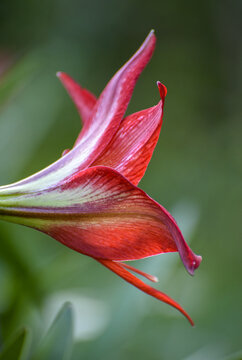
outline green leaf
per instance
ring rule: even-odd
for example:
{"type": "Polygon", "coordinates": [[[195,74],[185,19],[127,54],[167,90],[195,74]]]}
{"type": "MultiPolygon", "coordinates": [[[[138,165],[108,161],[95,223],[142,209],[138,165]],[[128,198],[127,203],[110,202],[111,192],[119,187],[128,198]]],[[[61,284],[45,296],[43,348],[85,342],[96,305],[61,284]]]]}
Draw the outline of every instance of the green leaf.
{"type": "Polygon", "coordinates": [[[22,360],[26,359],[27,355],[28,345],[28,340],[27,342],[29,331],[26,329],[21,329],[14,338],[9,342],[0,354],[0,360],[22,360]]]}
{"type": "Polygon", "coordinates": [[[72,308],[70,303],[65,303],[57,315],[46,335],[42,341],[39,348],[33,358],[35,360],[51,360],[55,359],[62,360],[66,360],[70,359],[72,349],[73,337],[73,319],[72,308]]]}

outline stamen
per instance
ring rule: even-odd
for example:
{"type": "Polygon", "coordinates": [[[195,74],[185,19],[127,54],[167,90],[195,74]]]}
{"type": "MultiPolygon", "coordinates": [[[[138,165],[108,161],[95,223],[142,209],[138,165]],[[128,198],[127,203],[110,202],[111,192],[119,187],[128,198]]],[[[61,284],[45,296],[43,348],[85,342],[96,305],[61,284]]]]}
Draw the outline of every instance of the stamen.
{"type": "Polygon", "coordinates": [[[127,264],[122,262],[119,262],[120,265],[144,277],[153,282],[157,283],[159,281],[158,277],[157,277],[153,275],[148,274],[127,264]]]}

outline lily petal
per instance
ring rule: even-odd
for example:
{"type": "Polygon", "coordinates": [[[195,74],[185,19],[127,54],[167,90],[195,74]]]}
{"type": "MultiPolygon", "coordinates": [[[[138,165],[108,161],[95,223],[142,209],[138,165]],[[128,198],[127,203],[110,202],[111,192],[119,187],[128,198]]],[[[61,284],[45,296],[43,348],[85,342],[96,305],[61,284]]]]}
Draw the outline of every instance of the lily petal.
{"type": "Polygon", "coordinates": [[[148,285],[136,277],[126,270],[124,268],[121,264],[110,260],[105,260],[95,259],[110,270],[115,273],[126,281],[142,291],[154,297],[159,300],[168,304],[180,311],[188,320],[192,326],[194,326],[194,322],[184,309],[176,302],[164,293],[148,285]]]}
{"type": "MultiPolygon", "coordinates": [[[[154,107],[137,112],[128,116],[121,121],[119,128],[111,141],[100,156],[90,166],[104,165],[115,169],[121,173],[134,184],[137,185],[144,175],[151,158],[159,137],[162,123],[163,110],[165,97],[167,93],[166,87],[158,81],[157,84],[160,94],[161,102],[154,107]]],[[[94,107],[96,100],[95,96],[75,82],[69,75],[59,72],[57,75],[65,87],[76,106],[84,122],[84,126],[78,138],[85,135],[86,126],[94,107]]],[[[63,152],[62,157],[71,150],[68,149],[63,152]]]]}
{"type": "Polygon", "coordinates": [[[80,141],[87,130],[97,123],[101,124],[106,121],[106,117],[122,118],[125,112],[134,88],[136,82],[140,74],[152,56],[154,50],[156,39],[152,30],[140,48],[134,55],[114,76],[110,81],[102,93],[97,102],[94,95],[91,94],[88,90],[84,89],[68,75],[62,72],[58,72],[57,74],[76,106],[82,118],[83,118],[84,126],[75,143],[75,147],[80,141]]]}
{"type": "Polygon", "coordinates": [[[102,166],[89,168],[74,175],[66,181],[55,187],[38,193],[8,195],[0,196],[0,218],[35,228],[46,233],[67,246],[79,252],[92,257],[131,284],[148,294],[174,307],[187,317],[193,326],[193,321],[180,305],[165,294],[149,286],[126,270],[125,267],[142,275],[154,281],[156,279],[125,264],[120,263],[116,260],[132,260],[167,252],[179,251],[182,260],[190,275],[200,265],[201,257],[194,254],[185,241],[179,229],[171,215],[160,205],[116,171],[110,168],[102,166]]]}
{"type": "Polygon", "coordinates": [[[61,184],[45,191],[25,194],[11,195],[0,196],[0,218],[19,223],[41,230],[67,246],[86,255],[99,259],[118,260],[133,260],[168,252],[179,251],[180,256],[188,272],[192,274],[200,263],[201,257],[195,255],[186,243],[179,229],[171,215],[160,205],[152,199],[143,191],[135,186],[115,170],[107,167],[97,166],[77,173],[61,184]]]}
{"type": "Polygon", "coordinates": [[[84,136],[80,135],[77,139],[73,149],[65,154],[64,156],[54,163],[41,171],[17,183],[5,187],[8,193],[12,187],[12,191],[33,190],[31,191],[41,190],[59,183],[73,174],[89,166],[103,151],[117,131],[130,99],[136,82],[140,74],[152,56],[155,46],[156,38],[152,30],[142,45],[129,61],[116,73],[107,85],[100,96],[93,110],[92,115],[85,128],[85,132],[84,136]]]}
{"type": "Polygon", "coordinates": [[[130,115],[123,119],[118,130],[109,144],[104,151],[94,162],[91,166],[102,165],[110,167],[118,171],[128,179],[135,185],[137,185],[143,176],[149,163],[158,140],[161,128],[164,102],[167,91],[165,86],[159,82],[156,82],[160,93],[161,101],[155,106],[130,115]]]}
{"type": "MultiPolygon", "coordinates": [[[[87,129],[86,136],[91,135],[93,138],[93,131],[99,131],[103,132],[105,128],[106,137],[102,139],[105,143],[99,145],[102,145],[104,149],[109,141],[108,137],[110,132],[112,136],[116,131],[124,115],[131,97],[134,87],[142,71],[149,61],[153,53],[155,47],[156,39],[153,31],[151,31],[139,49],[125,65],[114,75],[105,88],[98,99],[93,111],[92,117],[89,123],[89,127],[87,129]]],[[[75,142],[75,146],[79,143],[83,136],[79,136],[75,142]]]]}
{"type": "Polygon", "coordinates": [[[96,97],[90,92],[82,87],[67,74],[63,72],[59,72],[58,71],[57,76],[60,80],[71,98],[76,106],[79,113],[83,121],[84,125],[88,122],[90,118],[93,111],[93,109],[97,101],[96,97]]]}

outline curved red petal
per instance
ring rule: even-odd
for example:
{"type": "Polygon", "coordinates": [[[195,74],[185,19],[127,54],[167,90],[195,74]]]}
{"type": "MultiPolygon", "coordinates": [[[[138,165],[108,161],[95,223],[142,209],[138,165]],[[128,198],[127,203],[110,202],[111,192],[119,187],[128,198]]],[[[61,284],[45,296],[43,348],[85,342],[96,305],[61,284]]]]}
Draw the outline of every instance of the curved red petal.
{"type": "Polygon", "coordinates": [[[110,131],[106,134],[107,136],[103,139],[105,147],[111,138],[109,132],[114,133],[124,114],[131,97],[135,84],[140,74],[152,56],[155,46],[156,39],[153,31],[151,31],[147,38],[138,50],[126,64],[114,75],[105,88],[97,101],[95,99],[87,90],[83,89],[72,79],[66,73],[57,73],[69,93],[75,104],[76,104],[80,114],[84,113],[84,117],[88,111],[88,122],[84,121],[85,125],[77,139],[74,146],[78,146],[84,135],[88,136],[88,132],[97,131],[99,127],[104,128],[106,123],[110,127],[110,131]]]}
{"type": "Polygon", "coordinates": [[[71,98],[76,106],[79,113],[83,121],[84,125],[88,122],[91,116],[92,112],[97,100],[95,96],[90,92],[87,90],[83,88],[76,82],[67,74],[63,72],[58,72],[57,75],[60,80],[71,98]]]}
{"type": "Polygon", "coordinates": [[[96,259],[99,262],[110,270],[115,273],[126,281],[147,294],[150,295],[159,300],[166,303],[180,311],[188,320],[193,327],[194,323],[192,319],[180,305],[168,296],[162,292],[148,285],[130,273],[126,270],[118,263],[110,260],[96,259]]]}
{"type": "Polygon", "coordinates": [[[118,171],[128,179],[136,186],[142,178],[145,172],[151,158],[159,137],[162,121],[163,109],[166,92],[166,87],[159,82],[157,84],[160,92],[161,100],[156,106],[138,112],[128,116],[123,119],[118,130],[109,144],[98,158],[94,162],[92,166],[102,165],[111,167],[118,171]]]}
{"type": "Polygon", "coordinates": [[[1,198],[0,209],[0,216],[9,216],[14,219],[18,218],[19,222],[39,229],[47,233],[70,248],[92,257],[113,260],[133,260],[168,252],[179,251],[180,256],[186,268],[191,275],[199,265],[201,258],[193,253],[185,241],[179,229],[171,215],[160,205],[152,199],[143,191],[135,186],[115,170],[106,167],[98,166],[81,171],[59,185],[40,192],[34,192],[10,195],[1,198]]]}
{"type": "MultiPolygon", "coordinates": [[[[153,31],[151,31],[139,49],[123,67],[114,75],[105,88],[98,99],[93,111],[89,124],[86,129],[86,136],[92,135],[95,133],[99,133],[104,136],[99,136],[100,138],[99,151],[101,146],[103,150],[107,145],[118,128],[126,110],[132,94],[135,85],[138,78],[150,59],[153,53],[155,47],[156,39],[153,31]]],[[[82,139],[82,134],[80,134],[76,141],[74,146],[78,145],[82,139]]]]}
{"type": "Polygon", "coordinates": [[[85,127],[85,133],[80,135],[77,139],[73,149],[68,152],[57,161],[41,171],[17,183],[9,185],[7,191],[14,186],[13,191],[18,191],[23,190],[23,186],[30,190],[35,191],[44,189],[47,185],[52,186],[66,179],[74,173],[86,168],[99,156],[115,134],[123,117],[132,94],[136,81],[144,68],[152,56],[155,46],[156,39],[153,30],[138,50],[128,62],[117,72],[106,86],[94,107],[92,115],[85,127]]]}

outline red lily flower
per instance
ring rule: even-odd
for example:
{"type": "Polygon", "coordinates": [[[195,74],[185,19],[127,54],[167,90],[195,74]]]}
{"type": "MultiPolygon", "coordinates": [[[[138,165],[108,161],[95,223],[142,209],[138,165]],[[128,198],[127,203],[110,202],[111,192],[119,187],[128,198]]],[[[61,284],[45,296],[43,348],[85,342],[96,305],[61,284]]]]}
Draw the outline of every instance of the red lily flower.
{"type": "Polygon", "coordinates": [[[128,271],[130,270],[144,276],[150,280],[156,281],[155,277],[144,273],[122,262],[126,260],[135,260],[167,252],[178,252],[188,272],[192,274],[201,262],[201,257],[194,254],[185,241],[177,225],[171,215],[161,206],[136,186],[143,176],[152,154],[160,133],[166,89],[160,82],[157,83],[161,100],[157,105],[125,117],[124,115],[138,77],[152,56],[155,45],[155,36],[152,31],[140,48],[133,56],[114,76],[107,85],[98,99],[88,91],[80,87],[71,77],[61,72],[57,74],[76,105],[85,125],[71,150],[66,150],[60,159],[38,173],[16,183],[0,187],[0,218],[32,227],[46,233],[67,246],[83,254],[90,256],[133,285],[150,295],[175,307],[193,323],[188,314],[173,300],[163,293],[147,285],[128,271]]]}

